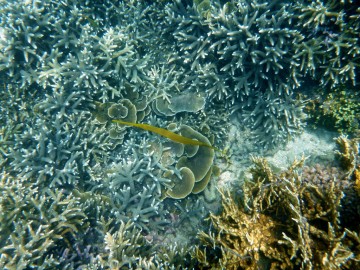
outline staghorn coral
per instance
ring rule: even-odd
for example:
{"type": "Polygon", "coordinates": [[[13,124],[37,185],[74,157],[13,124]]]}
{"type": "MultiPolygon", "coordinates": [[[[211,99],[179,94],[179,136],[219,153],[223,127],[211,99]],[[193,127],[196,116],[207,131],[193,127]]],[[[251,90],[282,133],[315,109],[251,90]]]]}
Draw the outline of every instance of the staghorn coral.
{"type": "MultiPolygon", "coordinates": [[[[7,72],[17,81],[14,74],[14,64],[9,65],[7,61],[20,53],[21,49],[13,49],[13,42],[26,39],[22,47],[37,47],[30,67],[24,67],[21,71],[23,86],[38,84],[45,88],[65,85],[80,88],[102,102],[107,102],[116,97],[121,97],[126,90],[126,85],[131,84],[138,92],[142,88],[158,100],[167,100],[171,97],[175,98],[186,89],[186,94],[204,96],[205,91],[210,105],[218,101],[241,112],[254,132],[254,138],[270,147],[298,134],[303,125],[302,104],[293,100],[294,90],[301,86],[303,76],[322,77],[330,76],[332,81],[355,81],[357,71],[358,47],[352,45],[356,44],[359,23],[356,9],[347,3],[300,1],[294,4],[277,2],[272,3],[241,1],[226,2],[198,1],[168,2],[158,1],[148,6],[141,2],[129,4],[122,2],[115,5],[107,2],[93,5],[79,1],[70,1],[67,6],[50,1],[46,5],[38,2],[32,6],[27,4],[20,8],[12,4],[3,4],[4,14],[8,13],[28,16],[30,20],[23,20],[24,27],[19,27],[13,17],[3,17],[4,36],[13,37],[4,40],[3,70],[7,72]],[[45,54],[41,55],[38,42],[40,36],[49,37],[46,45],[45,54]],[[334,66],[322,76],[324,63],[334,66]],[[283,70],[289,70],[292,76],[286,76],[283,70]],[[40,24],[40,29],[31,29],[35,24],[40,24]],[[77,43],[86,44],[86,48],[80,48],[77,43]],[[153,44],[159,44],[159,48],[154,48],[153,44]],[[261,135],[270,133],[270,137],[261,135]],[[157,66],[150,68],[154,62],[157,66]]],[[[167,110],[172,114],[184,107],[167,110]]],[[[14,57],[20,60],[26,57],[14,57]]]]}
{"type": "Polygon", "coordinates": [[[359,216],[360,212],[358,206],[359,202],[358,189],[356,183],[356,179],[349,179],[348,175],[344,169],[338,167],[334,167],[325,166],[321,164],[316,164],[312,167],[304,166],[302,170],[302,177],[306,183],[327,189],[330,188],[333,183],[333,179],[335,179],[337,184],[344,194],[341,203],[341,208],[339,209],[339,213],[341,220],[341,225],[349,230],[357,231],[359,228],[357,220],[359,216]]]}
{"type": "Polygon", "coordinates": [[[350,81],[354,86],[357,84],[356,77],[359,72],[359,30],[359,17],[360,11],[352,1],[319,1],[301,1],[297,2],[295,16],[302,31],[307,37],[306,41],[300,44],[296,44],[298,54],[302,54],[302,68],[307,66],[316,77],[320,79],[322,85],[329,85],[332,89],[350,81]]]}
{"type": "Polygon", "coordinates": [[[141,36],[137,37],[130,35],[131,29],[110,25],[115,22],[109,22],[105,28],[100,27],[105,13],[110,17],[118,16],[119,21],[128,12],[137,13],[138,21],[129,22],[128,26],[133,23],[144,25],[150,21],[146,18],[141,18],[135,6],[131,7],[123,3],[116,6],[112,4],[106,5],[93,5],[80,1],[68,1],[68,3],[59,3],[49,0],[44,2],[36,1],[32,4],[25,2],[23,6],[12,2],[8,3],[1,2],[2,15],[1,26],[5,29],[2,34],[7,38],[1,39],[3,53],[0,59],[0,70],[7,73],[9,78],[23,87],[41,86],[47,89],[53,87],[58,88],[62,86],[80,88],[88,93],[94,94],[104,102],[109,100],[109,97],[119,96],[119,87],[124,90],[126,82],[141,85],[148,78],[146,74],[150,60],[149,56],[140,51],[141,36]],[[20,23],[16,18],[23,18],[20,23]]]}
{"type": "Polygon", "coordinates": [[[336,143],[338,144],[340,151],[336,151],[336,153],[339,157],[339,160],[342,167],[346,172],[347,176],[350,178],[357,169],[358,169],[359,165],[359,139],[355,138],[356,139],[348,139],[346,135],[345,137],[344,135],[337,138],[336,139],[336,143]]]}
{"type": "Polygon", "coordinates": [[[347,183],[349,187],[346,190],[346,201],[344,204],[348,207],[344,207],[344,212],[350,212],[346,216],[350,221],[346,222],[352,226],[357,227],[357,223],[354,219],[358,218],[360,211],[357,206],[360,192],[360,175],[359,152],[359,139],[357,138],[350,139],[346,136],[343,135],[335,139],[339,149],[335,151],[338,157],[340,164],[341,169],[344,171],[344,179],[342,182],[347,183]]]}
{"type": "MultiPolygon", "coordinates": [[[[191,269],[192,263],[189,257],[186,261],[185,259],[189,249],[175,245],[168,247],[159,247],[147,242],[146,238],[142,235],[140,230],[135,227],[133,223],[129,222],[125,223],[122,222],[118,230],[113,233],[107,232],[104,237],[104,247],[103,252],[87,266],[98,268],[123,269],[191,269]]],[[[93,269],[87,267],[84,269],[93,269]]]]}
{"type": "MultiPolygon", "coordinates": [[[[279,69],[286,68],[281,56],[287,53],[286,41],[292,37],[301,39],[297,32],[289,29],[280,30],[276,28],[286,27],[289,19],[285,12],[274,14],[274,21],[268,20],[264,12],[275,5],[270,5],[268,9],[260,1],[251,5],[246,1],[236,1],[232,3],[228,2],[224,4],[215,3],[210,7],[209,18],[204,18],[199,14],[194,6],[178,3],[174,6],[172,15],[169,19],[178,23],[177,28],[174,32],[174,36],[180,46],[185,52],[183,57],[185,62],[190,62],[193,69],[197,68],[201,73],[202,65],[208,70],[214,69],[214,75],[220,78],[213,80],[226,86],[218,89],[218,91],[209,85],[204,85],[208,90],[211,96],[220,100],[224,98],[232,100],[240,97],[244,98],[249,95],[251,84],[262,85],[261,79],[269,79],[271,84],[271,80],[280,78],[277,76],[269,77],[265,75],[273,71],[277,74],[279,69]],[[234,79],[224,75],[229,71],[234,79]],[[220,59],[216,63],[208,61],[213,59],[220,59]],[[269,55],[275,57],[266,59],[264,55],[269,55]],[[258,74],[264,70],[263,78],[258,74]],[[236,86],[233,90],[229,89],[232,85],[236,86]],[[183,19],[179,16],[190,16],[183,19]],[[186,10],[187,14],[182,14],[186,10]],[[241,84],[241,79],[245,80],[241,84]]],[[[204,75],[209,73],[205,71],[204,75]]]]}
{"type": "MultiPolygon", "coordinates": [[[[1,96],[1,169],[5,169],[41,193],[49,190],[45,198],[50,202],[60,189],[71,198],[80,202],[79,207],[90,217],[92,229],[99,230],[93,235],[93,247],[88,248],[89,243],[74,237],[70,239],[71,245],[64,241],[56,241],[56,248],[48,254],[53,255],[54,261],[43,252],[39,243],[44,243],[43,250],[53,247],[53,237],[45,225],[37,231],[45,236],[34,244],[34,253],[39,255],[36,262],[51,267],[71,268],[85,263],[89,256],[97,256],[100,236],[105,231],[96,225],[102,217],[115,218],[114,228],[123,222],[131,221],[144,231],[160,231],[166,223],[164,216],[168,214],[161,199],[162,190],[170,181],[161,176],[163,170],[156,157],[147,151],[149,137],[141,140],[132,130],[126,140],[120,143],[109,136],[106,125],[100,125],[93,120],[89,112],[94,109],[93,100],[100,100],[105,103],[115,103],[107,108],[110,117],[136,111],[136,117],[139,122],[152,110],[148,105],[156,95],[153,81],[149,81],[149,68],[157,56],[165,57],[158,51],[151,51],[146,44],[153,44],[150,32],[151,19],[149,15],[155,9],[143,3],[133,5],[123,2],[115,4],[110,1],[102,2],[70,1],[56,2],[48,0],[44,2],[37,1],[17,3],[0,2],[1,16],[0,76],[9,87],[4,87],[5,96],[1,96]]],[[[33,222],[28,227],[22,223],[17,227],[23,231],[16,231],[13,238],[23,235],[26,243],[38,223],[33,222]]],[[[12,240],[9,234],[2,234],[7,245],[8,258],[3,257],[2,263],[8,264],[7,259],[12,259],[12,240]]],[[[67,219],[58,210],[52,220],[67,219]]],[[[200,99],[196,112],[204,107],[205,97],[200,99]]],[[[181,105],[173,109],[186,116],[181,105]]],[[[31,259],[23,263],[24,267],[33,267],[31,259]]],[[[151,265],[152,259],[141,261],[142,265],[151,265]]],[[[41,212],[30,218],[41,220],[41,212]]],[[[170,260],[171,251],[162,256],[170,260]]],[[[80,235],[86,238],[90,235],[85,232],[80,235]]],[[[191,93],[190,97],[199,96],[191,93]]],[[[163,262],[164,267],[169,263],[163,262]]]]}
{"type": "Polygon", "coordinates": [[[165,217],[166,211],[161,203],[161,195],[163,186],[169,184],[169,179],[161,177],[157,170],[158,160],[148,152],[147,142],[143,141],[138,144],[132,140],[125,143],[129,144],[127,148],[131,153],[124,152],[117,160],[110,163],[107,166],[102,172],[101,177],[101,183],[96,180],[89,182],[90,186],[89,190],[101,197],[94,202],[99,201],[101,204],[105,203],[111,207],[109,212],[104,209],[107,216],[123,222],[132,221],[137,226],[146,231],[161,229],[166,223],[165,217]]]}
{"type": "Polygon", "coordinates": [[[104,240],[105,246],[105,252],[101,257],[102,267],[108,267],[112,269],[119,269],[123,267],[131,268],[138,261],[140,256],[148,256],[151,252],[151,246],[146,244],[145,238],[141,236],[140,232],[132,223],[128,222],[129,223],[121,223],[119,229],[112,234],[108,232],[105,236],[104,240]]]}
{"type": "Polygon", "coordinates": [[[187,1],[179,2],[167,6],[169,15],[168,19],[170,23],[167,27],[172,34],[180,53],[175,52],[172,61],[176,63],[183,63],[188,68],[190,75],[182,83],[186,88],[205,89],[210,100],[222,103],[236,111],[239,110],[248,119],[247,123],[253,130],[258,140],[269,148],[297,134],[302,128],[301,104],[291,101],[294,89],[300,86],[300,78],[292,44],[301,42],[304,38],[300,31],[291,27],[293,5],[286,3],[281,5],[277,2],[269,4],[262,1],[251,2],[245,1],[236,1],[223,3],[204,1],[192,4],[187,1]],[[291,76],[284,77],[283,69],[291,71],[291,76]],[[261,135],[270,132],[270,136],[261,135]]]}
{"type": "Polygon", "coordinates": [[[306,183],[298,172],[304,162],[304,158],[295,162],[285,171],[275,173],[264,158],[253,158],[254,166],[250,170],[252,178],[244,182],[244,193],[242,197],[235,196],[228,191],[221,191],[223,208],[221,213],[210,215],[211,224],[215,227],[209,233],[201,232],[199,236],[204,246],[199,245],[193,254],[205,267],[233,269],[243,268],[250,269],[286,269],[290,268],[309,269],[339,269],[345,267],[350,269],[358,266],[359,251],[356,247],[359,242],[356,232],[352,232],[342,227],[340,222],[339,209],[343,195],[334,179],[329,180],[330,184],[326,186],[316,186],[306,183]],[[212,252],[220,256],[218,260],[213,259],[212,252]]]}
{"type": "Polygon", "coordinates": [[[56,267],[59,263],[60,258],[56,256],[56,250],[62,246],[67,245],[71,246],[73,242],[78,240],[78,233],[83,230],[89,225],[86,222],[87,217],[81,210],[79,202],[72,195],[65,195],[59,190],[47,190],[39,191],[35,185],[19,179],[13,178],[4,171],[1,177],[0,222],[1,224],[0,229],[1,233],[0,248],[1,257],[0,262],[1,268],[8,269],[24,269],[28,267],[40,267],[49,268],[56,267]]]}
{"type": "MultiPolygon", "coordinates": [[[[11,152],[8,156],[10,163],[19,176],[36,181],[41,185],[59,186],[70,185],[75,185],[82,176],[87,173],[87,169],[92,170],[89,165],[79,161],[86,156],[89,158],[93,157],[93,149],[85,148],[89,145],[86,140],[81,139],[89,134],[87,130],[91,126],[82,124],[90,120],[89,113],[83,112],[66,115],[69,119],[67,123],[62,121],[61,113],[53,115],[50,118],[55,122],[50,122],[43,116],[34,119],[30,119],[23,124],[22,129],[26,131],[21,134],[16,134],[11,152]]],[[[109,146],[102,137],[104,144],[98,144],[100,150],[109,147],[109,146]]],[[[97,137],[101,134],[93,134],[97,137]]],[[[97,148],[96,144],[90,143],[97,148]]]]}
{"type": "Polygon", "coordinates": [[[303,105],[302,101],[291,101],[289,96],[282,99],[275,97],[272,93],[266,97],[260,94],[259,95],[254,108],[248,109],[244,109],[242,114],[238,117],[243,119],[246,124],[251,127],[252,138],[268,149],[287,141],[300,133],[304,124],[302,120],[306,119],[306,115],[302,112],[303,105]]]}
{"type": "Polygon", "coordinates": [[[358,40],[359,26],[359,9],[347,2],[326,1],[300,1],[293,3],[278,1],[270,3],[263,1],[234,1],[230,2],[204,1],[178,1],[174,3],[166,5],[168,23],[164,24],[164,36],[171,37],[178,50],[174,51],[170,62],[185,67],[189,75],[181,82],[184,88],[199,91],[204,88],[211,102],[220,102],[241,114],[241,118],[247,119],[246,124],[254,131],[254,137],[268,148],[278,145],[301,132],[304,125],[303,103],[294,98],[297,91],[306,91],[308,81],[333,88],[351,81],[355,86],[358,72],[359,52],[358,40]]]}
{"type": "MultiPolygon", "coordinates": [[[[137,120],[164,127],[173,122],[180,126],[197,127],[192,133],[204,135],[213,145],[226,144],[227,128],[232,110],[240,115],[239,125],[252,129],[252,138],[269,148],[297,135],[303,126],[302,101],[295,98],[297,91],[307,91],[304,81],[332,88],[339,84],[357,84],[358,60],[359,7],[349,1],[250,1],[246,0],[224,1],[116,1],[50,0],[40,1],[15,0],[0,2],[0,88],[2,92],[0,99],[0,168],[40,192],[48,199],[61,188],[63,193],[79,202],[79,208],[89,217],[91,229],[85,232],[78,231],[76,237],[68,243],[56,240],[57,247],[43,254],[37,246],[44,241],[44,249],[53,241],[51,233],[45,232],[46,238],[27,244],[41,253],[36,263],[64,269],[82,268],[101,269],[101,263],[93,258],[108,258],[104,249],[104,236],[108,233],[116,240],[125,233],[114,234],[125,222],[132,222],[137,229],[130,230],[126,237],[139,234],[159,236],[177,234],[168,222],[178,214],[189,230],[199,229],[202,224],[193,222],[202,218],[207,210],[206,203],[198,204],[201,194],[184,198],[180,201],[161,199],[178,182],[181,189],[181,172],[190,171],[198,180],[191,189],[192,194],[201,192],[214,173],[212,153],[205,153],[201,150],[172,144],[152,135],[127,128],[121,135],[113,130],[109,134],[109,125],[95,122],[88,111],[96,110],[95,100],[106,104],[106,118],[123,117],[130,112],[133,120],[135,107],[137,120]],[[108,228],[100,227],[102,218],[115,220],[108,228]],[[193,161],[199,161],[203,168],[200,175],[195,166],[191,167],[193,161]],[[202,160],[202,154],[210,154],[210,158],[202,160]],[[200,209],[202,215],[196,215],[196,209],[200,209]]],[[[197,267],[181,260],[186,255],[175,247],[159,249],[150,254],[143,250],[132,266],[139,268],[167,269],[197,267]]],[[[341,228],[333,222],[327,228],[333,254],[326,253],[324,263],[335,265],[341,263],[348,254],[348,247],[355,251],[358,239],[355,226],[346,231],[346,235],[342,237],[341,228]],[[348,245],[341,251],[345,241],[348,245]]],[[[261,199],[254,204],[265,209],[275,207],[282,202],[268,187],[272,187],[278,193],[277,185],[293,192],[291,180],[280,186],[276,173],[271,181],[262,186],[264,197],[270,196],[270,201],[264,203],[261,199]]],[[[291,245],[300,239],[294,224],[299,218],[287,208],[278,206],[279,212],[290,211],[295,220],[283,241],[291,245]]],[[[25,243],[35,229],[36,221],[28,225],[20,225],[16,236],[25,235],[25,243]]],[[[309,216],[319,210],[325,213],[329,206],[324,203],[317,207],[304,199],[311,209],[309,216]]],[[[308,263],[309,251],[295,247],[296,253],[308,263]]],[[[319,239],[325,239],[324,226],[319,226],[319,239]]],[[[262,213],[261,221],[271,221],[272,216],[262,213]]],[[[333,195],[329,190],[326,199],[334,205],[333,195]]],[[[305,227],[298,221],[302,235],[308,235],[305,227]]],[[[331,218],[337,211],[331,210],[323,219],[331,218]]],[[[331,189],[332,177],[323,180],[330,183],[326,188],[331,189]]],[[[11,244],[12,239],[5,233],[4,240],[11,244]]],[[[357,179],[358,169],[354,168],[353,178],[357,179]]],[[[246,142],[250,153],[254,144],[246,142]]],[[[24,267],[33,267],[31,259],[24,267]]],[[[253,203],[249,198],[247,212],[253,203]]],[[[319,201],[324,198],[319,195],[314,198],[319,201]]],[[[36,214],[33,219],[40,219],[41,214],[36,214]]],[[[288,194],[295,203],[296,197],[288,194]]]]}
{"type": "MultiPolygon", "coordinates": [[[[211,219],[217,231],[222,233],[217,235],[207,234],[201,231],[199,238],[210,246],[221,248],[221,258],[219,259],[218,266],[212,265],[213,269],[219,267],[223,269],[238,269],[239,267],[249,269],[265,269],[270,266],[266,266],[266,258],[271,260],[271,267],[290,266],[289,258],[287,258],[283,248],[277,242],[277,234],[279,234],[277,227],[279,224],[269,217],[263,214],[259,214],[254,217],[241,211],[237,205],[233,200],[230,193],[221,191],[223,201],[224,213],[220,216],[211,215],[211,219]],[[260,261],[264,261],[263,265],[260,261]]],[[[209,264],[212,261],[210,257],[205,259],[209,264]]],[[[197,252],[202,252],[199,248],[197,252]]]]}

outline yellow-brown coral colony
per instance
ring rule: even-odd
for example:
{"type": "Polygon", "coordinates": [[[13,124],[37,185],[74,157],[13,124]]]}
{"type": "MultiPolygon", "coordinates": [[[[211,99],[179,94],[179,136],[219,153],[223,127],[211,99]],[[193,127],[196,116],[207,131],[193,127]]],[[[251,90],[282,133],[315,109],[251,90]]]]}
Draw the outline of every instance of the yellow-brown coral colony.
{"type": "MultiPolygon", "coordinates": [[[[202,246],[197,247],[193,255],[200,261],[213,269],[340,269],[339,266],[349,269],[357,268],[360,255],[358,231],[360,227],[356,225],[353,231],[346,229],[344,222],[339,214],[342,199],[344,195],[338,182],[340,179],[330,178],[328,184],[321,187],[305,180],[311,174],[302,175],[301,171],[304,158],[293,163],[288,170],[275,174],[265,159],[259,158],[253,158],[254,166],[250,169],[251,179],[246,179],[243,186],[244,196],[240,197],[229,191],[221,190],[223,208],[220,214],[210,214],[210,220],[213,228],[208,232],[201,232],[199,236],[203,243],[202,246]],[[214,261],[208,254],[213,249],[217,250],[219,260],[214,261]]],[[[359,198],[355,198],[359,203],[359,198]]]]}

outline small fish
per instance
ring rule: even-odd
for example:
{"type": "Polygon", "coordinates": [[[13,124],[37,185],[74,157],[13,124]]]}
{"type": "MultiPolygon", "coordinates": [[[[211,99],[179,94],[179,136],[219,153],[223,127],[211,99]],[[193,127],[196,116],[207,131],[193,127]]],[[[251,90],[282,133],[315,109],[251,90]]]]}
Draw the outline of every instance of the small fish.
{"type": "Polygon", "coordinates": [[[184,144],[193,145],[204,146],[215,150],[219,150],[218,149],[206,143],[186,137],[180,135],[172,132],[168,130],[150,125],[148,124],[137,123],[121,121],[122,120],[111,120],[115,123],[131,126],[139,128],[145,130],[150,131],[167,138],[175,142],[184,144]]]}

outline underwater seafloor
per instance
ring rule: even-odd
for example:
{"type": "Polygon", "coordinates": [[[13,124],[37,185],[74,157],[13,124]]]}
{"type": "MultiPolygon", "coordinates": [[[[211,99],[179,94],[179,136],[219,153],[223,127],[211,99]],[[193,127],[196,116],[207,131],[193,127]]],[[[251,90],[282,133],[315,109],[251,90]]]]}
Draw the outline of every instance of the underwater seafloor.
{"type": "Polygon", "coordinates": [[[359,72],[360,62],[360,2],[355,0],[280,1],[218,0],[153,1],[27,0],[10,1],[0,0],[0,258],[0,269],[360,269],[360,160],[359,156],[360,120],[359,72]]]}

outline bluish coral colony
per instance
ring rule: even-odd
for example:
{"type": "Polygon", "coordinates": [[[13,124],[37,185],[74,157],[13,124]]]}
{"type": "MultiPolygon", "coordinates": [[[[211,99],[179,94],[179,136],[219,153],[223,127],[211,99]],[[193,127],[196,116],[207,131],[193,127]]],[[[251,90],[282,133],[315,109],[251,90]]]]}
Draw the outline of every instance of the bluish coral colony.
{"type": "Polygon", "coordinates": [[[360,189],[359,129],[360,109],[359,79],[360,61],[360,2],[355,0],[276,1],[254,0],[159,0],[155,1],[115,0],[0,0],[0,173],[0,269],[360,269],[360,212],[358,208],[360,189]],[[281,172],[261,157],[274,153],[303,132],[315,132],[319,128],[335,130],[340,149],[329,164],[308,164],[301,156],[281,172]],[[178,143],[148,131],[116,123],[111,120],[146,124],[179,134],[216,148],[178,143]],[[230,168],[234,177],[224,184],[224,174],[230,168]]]}

